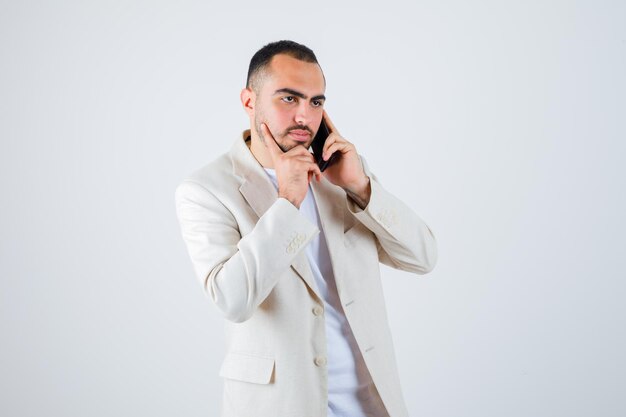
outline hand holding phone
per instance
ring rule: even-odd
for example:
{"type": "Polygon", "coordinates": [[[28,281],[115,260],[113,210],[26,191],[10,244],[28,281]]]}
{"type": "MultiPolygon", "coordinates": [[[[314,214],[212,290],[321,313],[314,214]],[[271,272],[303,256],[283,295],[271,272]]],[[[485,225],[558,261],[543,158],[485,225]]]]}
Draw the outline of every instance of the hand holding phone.
{"type": "Polygon", "coordinates": [[[367,204],[371,192],[370,185],[370,178],[366,175],[359,155],[354,144],[343,138],[324,109],[322,121],[312,145],[316,162],[321,172],[325,170],[324,177],[331,183],[344,189],[349,196],[353,197],[362,208],[367,204]],[[328,161],[324,161],[323,155],[329,155],[328,161]],[[325,169],[332,165],[330,170],[325,169]]]}

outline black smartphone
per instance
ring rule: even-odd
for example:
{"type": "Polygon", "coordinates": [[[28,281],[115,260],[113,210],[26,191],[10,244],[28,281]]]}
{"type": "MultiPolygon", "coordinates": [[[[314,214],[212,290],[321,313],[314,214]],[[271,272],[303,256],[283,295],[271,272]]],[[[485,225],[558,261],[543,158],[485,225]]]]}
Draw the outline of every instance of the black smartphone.
{"type": "Polygon", "coordinates": [[[311,145],[316,162],[318,166],[322,172],[339,158],[341,152],[335,152],[331,155],[329,159],[325,161],[322,156],[323,152],[324,144],[327,138],[331,134],[323,118],[320,125],[320,126],[316,135],[311,145]]]}

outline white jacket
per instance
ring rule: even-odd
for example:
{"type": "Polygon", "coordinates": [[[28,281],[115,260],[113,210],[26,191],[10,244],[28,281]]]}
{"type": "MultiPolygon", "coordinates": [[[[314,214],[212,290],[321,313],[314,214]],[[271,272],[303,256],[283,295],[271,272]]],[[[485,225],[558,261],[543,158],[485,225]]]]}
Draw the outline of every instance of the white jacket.
{"type": "MultiPolygon", "coordinates": [[[[308,242],[320,231],[291,202],[279,197],[273,184],[246,144],[251,131],[245,130],[236,140],[231,150],[190,175],[176,188],[176,207],[183,237],[196,273],[206,293],[226,319],[226,354],[220,372],[225,381],[221,417],[323,417],[327,411],[326,345],[323,306],[304,249],[308,242]]],[[[397,269],[424,275],[434,268],[437,258],[436,241],[430,229],[411,209],[384,189],[370,170],[364,157],[360,156],[365,172],[371,183],[371,198],[366,210],[361,210],[342,189],[325,180],[311,183],[330,254],[338,292],[347,318],[369,371],[390,417],[408,417],[400,385],[380,278],[379,262],[397,269]]]]}

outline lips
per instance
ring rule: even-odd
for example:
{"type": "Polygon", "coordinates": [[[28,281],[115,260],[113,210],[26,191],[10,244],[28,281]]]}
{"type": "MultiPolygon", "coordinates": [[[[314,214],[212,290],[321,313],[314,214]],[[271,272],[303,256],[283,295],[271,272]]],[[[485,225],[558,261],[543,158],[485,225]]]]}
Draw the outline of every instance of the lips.
{"type": "Polygon", "coordinates": [[[294,130],[290,132],[289,133],[289,134],[294,140],[302,142],[306,142],[309,139],[310,135],[308,131],[304,130],[294,130]]]}

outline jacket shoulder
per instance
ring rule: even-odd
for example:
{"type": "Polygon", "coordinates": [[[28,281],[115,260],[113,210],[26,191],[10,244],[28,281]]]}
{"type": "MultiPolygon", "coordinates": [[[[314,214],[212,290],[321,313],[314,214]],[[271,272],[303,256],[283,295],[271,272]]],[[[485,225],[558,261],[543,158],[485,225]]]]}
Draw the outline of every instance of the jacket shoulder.
{"type": "Polygon", "coordinates": [[[177,186],[177,191],[194,184],[201,187],[214,194],[219,194],[221,190],[227,190],[238,189],[239,185],[239,181],[233,172],[233,165],[230,153],[227,152],[222,154],[207,164],[193,171],[184,178],[177,186]]]}

